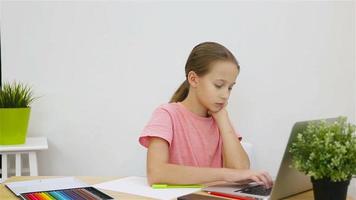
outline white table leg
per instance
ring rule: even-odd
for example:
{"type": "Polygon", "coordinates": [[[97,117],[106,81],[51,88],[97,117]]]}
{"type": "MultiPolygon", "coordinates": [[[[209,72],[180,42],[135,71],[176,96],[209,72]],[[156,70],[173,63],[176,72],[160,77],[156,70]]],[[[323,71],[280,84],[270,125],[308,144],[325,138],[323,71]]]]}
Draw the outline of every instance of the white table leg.
{"type": "Polygon", "coordinates": [[[5,181],[7,178],[8,175],[7,164],[8,166],[7,161],[7,155],[6,153],[2,153],[2,167],[1,165],[2,169],[2,181],[5,181]]]}
{"type": "Polygon", "coordinates": [[[29,162],[30,172],[30,176],[38,176],[37,162],[37,158],[36,153],[34,150],[33,152],[29,152],[29,162]]]}
{"type": "Polygon", "coordinates": [[[16,153],[15,158],[16,156],[15,164],[16,172],[16,176],[21,176],[21,153],[16,153]]]}

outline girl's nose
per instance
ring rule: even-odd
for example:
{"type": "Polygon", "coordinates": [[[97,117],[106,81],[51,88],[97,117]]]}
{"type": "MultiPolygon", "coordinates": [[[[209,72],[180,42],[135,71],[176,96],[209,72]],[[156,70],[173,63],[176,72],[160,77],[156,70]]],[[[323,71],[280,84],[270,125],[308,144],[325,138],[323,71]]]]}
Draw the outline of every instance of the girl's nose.
{"type": "Polygon", "coordinates": [[[221,95],[221,98],[225,100],[227,100],[228,99],[230,94],[229,90],[225,91],[224,89],[224,91],[221,95]]]}

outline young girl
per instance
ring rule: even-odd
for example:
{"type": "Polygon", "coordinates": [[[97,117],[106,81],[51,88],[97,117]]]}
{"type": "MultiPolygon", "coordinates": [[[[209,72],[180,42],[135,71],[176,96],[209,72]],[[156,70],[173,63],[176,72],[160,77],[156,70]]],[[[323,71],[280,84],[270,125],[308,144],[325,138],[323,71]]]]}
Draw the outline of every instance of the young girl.
{"type": "Polygon", "coordinates": [[[148,148],[147,159],[147,175],[149,184],[159,183],[174,184],[198,184],[218,181],[237,182],[245,182],[254,181],[265,185],[268,189],[272,184],[271,176],[266,172],[250,170],[249,158],[241,145],[241,136],[235,132],[231,124],[226,107],[230,94],[239,72],[240,66],[231,52],[220,44],[212,42],[205,42],[194,47],[190,54],[186,63],[185,70],[186,79],[174,94],[169,103],[159,106],[154,112],[149,122],[144,129],[139,139],[140,144],[148,148]]]}

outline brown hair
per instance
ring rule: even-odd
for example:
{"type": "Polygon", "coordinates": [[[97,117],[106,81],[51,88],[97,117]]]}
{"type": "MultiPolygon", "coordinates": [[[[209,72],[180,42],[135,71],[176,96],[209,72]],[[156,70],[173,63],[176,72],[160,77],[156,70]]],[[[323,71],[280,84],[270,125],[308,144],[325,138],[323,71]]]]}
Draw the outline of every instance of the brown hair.
{"type": "Polygon", "coordinates": [[[171,98],[169,102],[180,102],[184,100],[188,95],[190,86],[187,80],[188,73],[193,70],[198,76],[202,76],[206,74],[210,71],[210,66],[212,62],[219,61],[229,61],[237,65],[238,70],[240,70],[240,67],[236,59],[232,53],[228,49],[222,45],[215,42],[205,42],[199,44],[193,48],[187,60],[185,67],[185,73],[186,79],[179,87],[171,98]]]}

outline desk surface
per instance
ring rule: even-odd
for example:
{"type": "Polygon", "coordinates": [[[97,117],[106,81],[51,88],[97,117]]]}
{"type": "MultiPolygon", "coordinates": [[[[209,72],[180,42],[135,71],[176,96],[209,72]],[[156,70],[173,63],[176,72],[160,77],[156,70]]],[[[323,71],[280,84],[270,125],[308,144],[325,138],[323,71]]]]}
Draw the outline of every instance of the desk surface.
{"type": "MultiPolygon", "coordinates": [[[[116,199],[135,200],[149,200],[152,198],[138,196],[136,195],[128,194],[106,190],[101,190],[103,191],[109,195],[116,199]]],[[[118,179],[118,177],[75,177],[91,185],[116,179],[118,179]]],[[[6,188],[4,184],[0,184],[0,199],[3,200],[15,200],[17,199],[15,195],[10,191],[6,188]]],[[[313,195],[312,191],[308,191],[301,194],[288,198],[285,199],[287,200],[313,200],[313,195]]],[[[34,177],[26,176],[23,176],[19,177],[12,177],[6,180],[5,182],[10,182],[27,180],[31,180],[43,178],[56,178],[53,176],[54,177],[38,176],[34,177]]],[[[350,197],[346,200],[354,200],[354,199],[350,197]]],[[[201,192],[198,193],[205,194],[207,193],[201,192]]],[[[227,198],[221,198],[223,199],[221,200],[225,199],[227,198]]]]}

